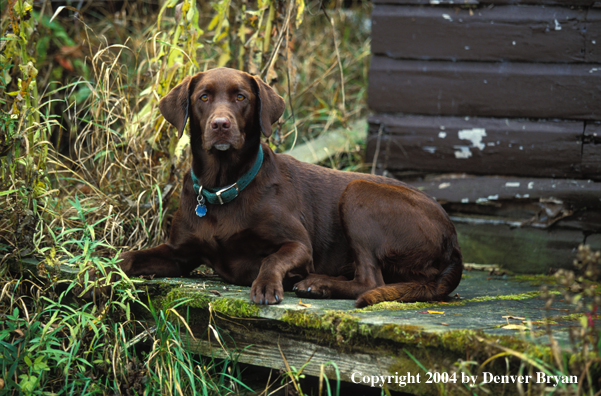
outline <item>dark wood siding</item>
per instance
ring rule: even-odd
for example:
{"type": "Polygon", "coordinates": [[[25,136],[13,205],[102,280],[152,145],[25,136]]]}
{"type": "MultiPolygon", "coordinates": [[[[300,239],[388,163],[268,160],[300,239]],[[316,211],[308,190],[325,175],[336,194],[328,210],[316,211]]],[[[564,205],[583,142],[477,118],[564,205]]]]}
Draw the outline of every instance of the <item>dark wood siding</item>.
{"type": "MultiPolygon", "coordinates": [[[[540,121],[476,118],[409,116],[379,115],[370,116],[367,146],[367,157],[373,161],[379,145],[379,151],[376,162],[383,169],[406,169],[439,172],[451,171],[478,174],[532,175],[540,177],[583,177],[582,168],[582,139],[584,122],[572,121],[540,121]]],[[[592,168],[587,171],[592,174],[592,168]]],[[[596,161],[592,157],[590,162],[596,161]]]]}
{"type": "Polygon", "coordinates": [[[601,2],[587,0],[374,0],[375,5],[372,17],[372,59],[369,78],[368,103],[374,114],[370,117],[366,159],[381,172],[393,172],[433,196],[443,205],[456,224],[465,261],[489,264],[501,264],[525,272],[543,272],[550,267],[569,267],[578,244],[585,242],[599,250],[601,244],[601,2]]]}
{"type": "Polygon", "coordinates": [[[407,59],[493,61],[548,62],[598,62],[599,58],[595,43],[598,35],[597,24],[589,23],[589,19],[598,20],[601,11],[590,11],[580,8],[523,6],[519,7],[507,6],[474,9],[468,8],[419,7],[405,6],[382,5],[375,7],[372,17],[372,52],[394,58],[407,59]]]}
{"type": "Polygon", "coordinates": [[[582,169],[584,177],[601,180],[601,123],[597,123],[587,122],[584,133],[582,159],[582,169]]]}
{"type": "Polygon", "coordinates": [[[368,98],[369,107],[377,112],[398,112],[415,114],[526,118],[551,118],[601,120],[601,64],[558,64],[495,62],[461,62],[398,60],[376,55],[372,59],[369,79],[368,98]]]}

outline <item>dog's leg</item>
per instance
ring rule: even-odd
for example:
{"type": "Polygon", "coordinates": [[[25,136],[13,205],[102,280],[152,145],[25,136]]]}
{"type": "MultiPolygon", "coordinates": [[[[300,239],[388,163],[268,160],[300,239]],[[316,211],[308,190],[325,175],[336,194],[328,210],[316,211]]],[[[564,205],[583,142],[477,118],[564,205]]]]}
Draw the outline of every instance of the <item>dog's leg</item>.
{"type": "Polygon", "coordinates": [[[357,305],[362,306],[387,300],[422,301],[446,296],[457,284],[461,275],[461,256],[457,245],[454,227],[442,209],[430,198],[419,192],[404,186],[391,186],[356,180],[348,185],[341,197],[339,205],[340,218],[349,245],[355,259],[354,265],[355,273],[354,279],[346,281],[322,275],[312,275],[295,285],[295,291],[299,296],[317,298],[359,298],[357,305]],[[387,277],[386,282],[398,284],[393,287],[394,293],[385,286],[383,272],[387,277]]]}
{"type": "Polygon", "coordinates": [[[257,277],[251,285],[250,301],[256,304],[276,304],[282,301],[284,291],[282,282],[287,273],[291,271],[308,273],[312,267],[312,253],[305,243],[298,242],[285,243],[276,253],[270,255],[263,260],[259,273],[257,277]]]}
{"type": "Polygon", "coordinates": [[[130,276],[150,275],[154,275],[158,277],[176,277],[189,275],[189,273],[201,263],[197,261],[192,261],[189,259],[195,255],[187,254],[167,244],[162,244],[156,247],[148,249],[128,252],[121,254],[120,258],[121,262],[118,263],[125,273],[130,276]]]}
{"type": "Polygon", "coordinates": [[[334,277],[313,273],[303,280],[299,282],[292,288],[299,297],[312,298],[328,298],[355,299],[365,292],[384,285],[384,282],[380,266],[375,256],[364,250],[363,252],[355,252],[356,261],[353,264],[355,271],[354,279],[348,281],[344,276],[334,277]]]}
{"type": "MultiPolygon", "coordinates": [[[[187,275],[201,263],[197,261],[186,260],[185,257],[198,257],[193,255],[184,255],[185,252],[179,251],[166,244],[163,244],[156,247],[149,249],[127,252],[120,255],[117,263],[125,273],[129,276],[154,275],[160,277],[175,277],[187,275]]],[[[82,296],[87,299],[93,298],[95,293],[108,294],[109,286],[94,287],[82,296]]],[[[99,268],[92,268],[87,271],[89,281],[93,281],[101,277],[99,268]]],[[[115,282],[120,278],[114,271],[110,276],[110,283],[115,282]]],[[[83,274],[80,279],[80,284],[84,284],[83,274]]]]}

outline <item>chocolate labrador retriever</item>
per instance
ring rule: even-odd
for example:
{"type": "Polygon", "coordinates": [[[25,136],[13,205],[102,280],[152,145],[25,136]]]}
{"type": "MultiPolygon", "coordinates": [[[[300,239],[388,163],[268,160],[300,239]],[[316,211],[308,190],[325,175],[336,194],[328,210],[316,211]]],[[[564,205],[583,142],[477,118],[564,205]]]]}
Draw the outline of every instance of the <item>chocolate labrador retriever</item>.
{"type": "Polygon", "coordinates": [[[169,240],[158,247],[124,253],[120,265],[127,275],[185,276],[201,264],[207,264],[227,282],[251,287],[250,300],[257,304],[275,304],[282,301],[284,290],[293,290],[300,297],[356,299],[356,306],[360,307],[383,301],[428,301],[442,299],[455,289],[461,280],[463,266],[454,226],[441,206],[423,193],[401,182],[385,177],[339,171],[301,162],[285,154],[275,154],[267,144],[261,143],[261,133],[268,137],[272,132],[272,124],[280,118],[285,108],[284,100],[259,78],[233,69],[217,68],[187,78],[160,101],[159,107],[164,118],[182,134],[187,122],[190,126],[191,170],[184,175],[180,207],[174,215],[169,240]]]}

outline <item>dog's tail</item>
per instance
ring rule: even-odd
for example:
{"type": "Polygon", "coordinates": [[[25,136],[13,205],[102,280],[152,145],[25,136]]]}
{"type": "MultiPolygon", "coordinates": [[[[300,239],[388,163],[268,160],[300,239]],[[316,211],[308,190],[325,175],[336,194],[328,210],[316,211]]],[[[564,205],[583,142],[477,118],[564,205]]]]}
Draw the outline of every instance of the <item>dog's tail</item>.
{"type": "Polygon", "coordinates": [[[423,302],[441,300],[450,294],[458,285],[461,279],[463,268],[463,264],[461,252],[458,248],[454,248],[447,266],[437,277],[425,282],[414,281],[385,285],[368,291],[359,296],[354,304],[359,308],[385,301],[414,302],[419,301],[423,302]]]}

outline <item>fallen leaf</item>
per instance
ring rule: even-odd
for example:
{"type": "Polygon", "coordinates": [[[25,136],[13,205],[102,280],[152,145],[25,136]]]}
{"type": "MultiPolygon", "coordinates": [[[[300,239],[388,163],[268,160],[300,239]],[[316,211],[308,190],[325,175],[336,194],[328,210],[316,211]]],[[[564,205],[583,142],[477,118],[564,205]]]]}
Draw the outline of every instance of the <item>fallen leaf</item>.
{"type": "Polygon", "coordinates": [[[432,314],[444,314],[444,311],[438,311],[428,310],[427,313],[432,314]]]}
{"type": "Polygon", "coordinates": [[[311,304],[306,304],[301,301],[303,300],[299,300],[299,301],[298,305],[300,306],[307,307],[311,307],[311,304]]]}
{"type": "Polygon", "coordinates": [[[218,296],[222,296],[222,295],[219,291],[215,290],[210,290],[208,291],[218,296]]]}
{"type": "Polygon", "coordinates": [[[449,326],[449,324],[444,322],[441,322],[441,325],[448,326],[449,326]]]}

